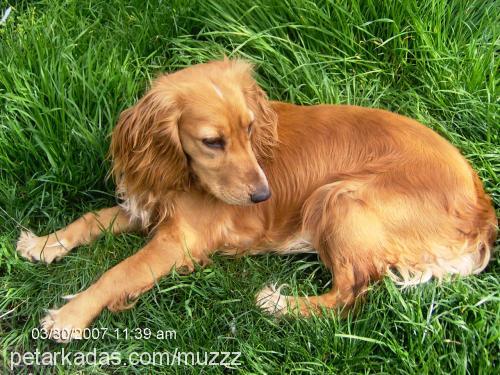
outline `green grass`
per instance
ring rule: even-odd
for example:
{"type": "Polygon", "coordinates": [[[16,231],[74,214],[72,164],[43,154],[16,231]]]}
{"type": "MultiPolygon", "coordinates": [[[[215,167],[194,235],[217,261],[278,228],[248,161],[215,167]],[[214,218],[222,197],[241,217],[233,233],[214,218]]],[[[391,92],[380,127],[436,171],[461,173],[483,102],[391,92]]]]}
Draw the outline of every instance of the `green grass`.
{"type": "MultiPolygon", "coordinates": [[[[56,265],[30,264],[15,254],[15,242],[21,228],[32,228],[38,235],[52,232],[87,211],[115,204],[113,181],[105,179],[110,163],[105,159],[111,130],[120,112],[141,96],[153,76],[225,55],[246,58],[256,64],[258,80],[271,98],[303,104],[324,103],[349,103],[388,109],[416,118],[457,145],[479,173],[498,208],[500,204],[500,138],[498,84],[499,2],[486,0],[352,1],[231,0],[189,1],[48,0],[16,3],[6,24],[0,26],[0,350],[0,365],[8,369],[11,352],[62,350],[60,344],[29,338],[46,308],[62,305],[61,296],[89,286],[102,272],[134,252],[146,240],[133,235],[106,236],[91,246],[81,247],[56,265]]],[[[253,294],[268,282],[290,283],[292,292],[319,293],[329,288],[329,274],[315,256],[266,256],[235,259],[215,257],[213,265],[187,276],[174,275],[164,279],[131,310],[117,315],[105,311],[93,326],[112,329],[146,327],[154,330],[176,329],[176,340],[128,340],[111,338],[71,343],[63,348],[68,351],[121,352],[124,359],[131,351],[241,351],[241,371],[256,373],[448,373],[479,374],[498,373],[500,345],[499,260],[496,256],[480,276],[400,290],[388,279],[374,286],[357,316],[342,320],[335,317],[275,321],[254,307],[253,294]]],[[[127,365],[95,366],[22,367],[15,372],[76,373],[189,373],[201,370],[187,367],[144,367],[127,365]]],[[[205,367],[202,372],[223,373],[221,367],[205,367]]],[[[6,0],[0,0],[0,10],[8,7],[6,0]]]]}

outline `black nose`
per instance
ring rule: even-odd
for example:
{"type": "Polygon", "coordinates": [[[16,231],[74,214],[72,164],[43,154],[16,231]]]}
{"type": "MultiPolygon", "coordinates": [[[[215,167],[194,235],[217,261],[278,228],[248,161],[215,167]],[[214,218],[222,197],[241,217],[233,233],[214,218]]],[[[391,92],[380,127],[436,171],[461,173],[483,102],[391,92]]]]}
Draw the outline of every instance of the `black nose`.
{"type": "Polygon", "coordinates": [[[266,186],[263,187],[258,189],[253,193],[250,196],[250,198],[253,203],[257,203],[265,201],[270,198],[271,194],[270,189],[266,186]]]}

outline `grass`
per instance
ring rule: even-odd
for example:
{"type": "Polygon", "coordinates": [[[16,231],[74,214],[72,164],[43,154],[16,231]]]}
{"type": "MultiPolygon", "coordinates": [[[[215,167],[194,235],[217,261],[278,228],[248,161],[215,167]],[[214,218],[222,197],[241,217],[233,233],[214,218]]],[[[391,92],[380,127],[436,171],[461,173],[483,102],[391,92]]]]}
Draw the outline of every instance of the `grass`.
{"type": "MultiPolygon", "coordinates": [[[[101,273],[138,249],[146,240],[133,235],[106,236],[93,245],[79,248],[61,262],[49,266],[25,262],[15,253],[15,241],[22,227],[32,228],[37,234],[49,233],[90,210],[108,206],[115,203],[113,182],[105,179],[110,163],[105,159],[110,133],[119,113],[141,96],[152,76],[225,55],[249,59],[256,64],[258,80],[271,98],[303,104],[326,103],[349,103],[389,109],[415,118],[440,133],[458,147],[478,171],[497,208],[500,204],[500,135],[498,89],[498,54],[500,4],[494,0],[350,1],[224,0],[194,1],[43,0],[11,3],[13,10],[0,32],[0,365],[9,373],[11,353],[61,351],[61,345],[30,337],[45,308],[62,305],[61,296],[89,286],[101,273]]],[[[400,290],[387,279],[375,285],[357,315],[343,320],[336,317],[275,321],[255,308],[252,295],[268,282],[290,283],[292,292],[319,293],[329,288],[330,276],[315,256],[268,256],[233,259],[214,257],[214,265],[187,276],[173,275],[164,279],[131,310],[117,315],[105,311],[93,327],[115,329],[146,327],[154,331],[176,329],[176,340],[127,340],[110,337],[73,343],[63,347],[70,352],[120,352],[124,359],[130,352],[197,351],[242,351],[240,372],[259,373],[444,373],[485,374],[498,372],[500,345],[499,260],[496,256],[482,275],[400,290]]],[[[151,367],[126,365],[63,365],[55,367],[26,366],[15,369],[15,373],[161,373],[224,372],[223,367],[151,367]]],[[[0,0],[0,10],[8,7],[7,1],[0,0]]]]}

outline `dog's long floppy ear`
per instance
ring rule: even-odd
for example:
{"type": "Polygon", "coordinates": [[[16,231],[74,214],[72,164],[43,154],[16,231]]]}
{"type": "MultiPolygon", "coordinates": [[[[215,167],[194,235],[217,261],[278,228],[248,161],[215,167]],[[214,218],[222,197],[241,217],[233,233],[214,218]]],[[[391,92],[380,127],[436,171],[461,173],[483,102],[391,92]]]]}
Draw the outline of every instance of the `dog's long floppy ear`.
{"type": "MultiPolygon", "coordinates": [[[[253,125],[253,129],[251,137],[252,146],[258,160],[262,160],[272,158],[273,154],[273,150],[278,141],[277,124],[277,115],[268,101],[266,94],[250,75],[247,86],[243,89],[249,107],[255,116],[253,125]]],[[[249,76],[251,73],[251,68],[249,68],[249,76]]]]}
{"type": "Polygon", "coordinates": [[[163,76],[156,80],[151,89],[132,107],[122,112],[112,135],[110,153],[113,163],[112,171],[119,189],[124,189],[129,194],[140,195],[149,194],[158,195],[170,190],[184,190],[188,183],[189,176],[187,162],[179,137],[178,124],[181,114],[178,100],[170,87],[168,76],[163,76]]]}

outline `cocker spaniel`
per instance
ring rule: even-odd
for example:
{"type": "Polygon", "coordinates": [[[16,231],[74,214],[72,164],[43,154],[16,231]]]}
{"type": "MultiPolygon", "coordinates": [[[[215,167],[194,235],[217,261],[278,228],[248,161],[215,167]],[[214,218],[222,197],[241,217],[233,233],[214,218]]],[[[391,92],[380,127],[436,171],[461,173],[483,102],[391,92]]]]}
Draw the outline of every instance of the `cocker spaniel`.
{"type": "Polygon", "coordinates": [[[68,302],[57,310],[50,310],[42,320],[42,326],[54,340],[64,342],[79,337],[104,308],[116,311],[130,307],[132,302],[174,268],[186,272],[192,271],[195,264],[206,265],[212,253],[240,254],[316,252],[332,273],[333,288],[323,295],[296,297],[282,295],[279,289],[267,286],[257,294],[257,305],[273,315],[322,313],[323,309],[351,307],[371,282],[387,275],[403,285],[413,285],[450,274],[470,275],[482,271],[488,263],[497,230],[497,220],[492,204],[475,172],[456,148],[432,130],[409,118],[382,110],[346,105],[301,106],[269,100],[253,78],[251,65],[245,61],[225,59],[194,66],[157,78],[148,92],[132,107],[123,112],[112,135],[110,152],[120,205],[89,213],[55,233],[42,237],[23,231],[17,244],[18,253],[29,259],[48,263],[61,258],[75,247],[92,242],[106,229],[115,233],[140,230],[150,233],[151,239],[146,246],[108,271],[95,283],[79,294],[68,297],[68,302]]]}

